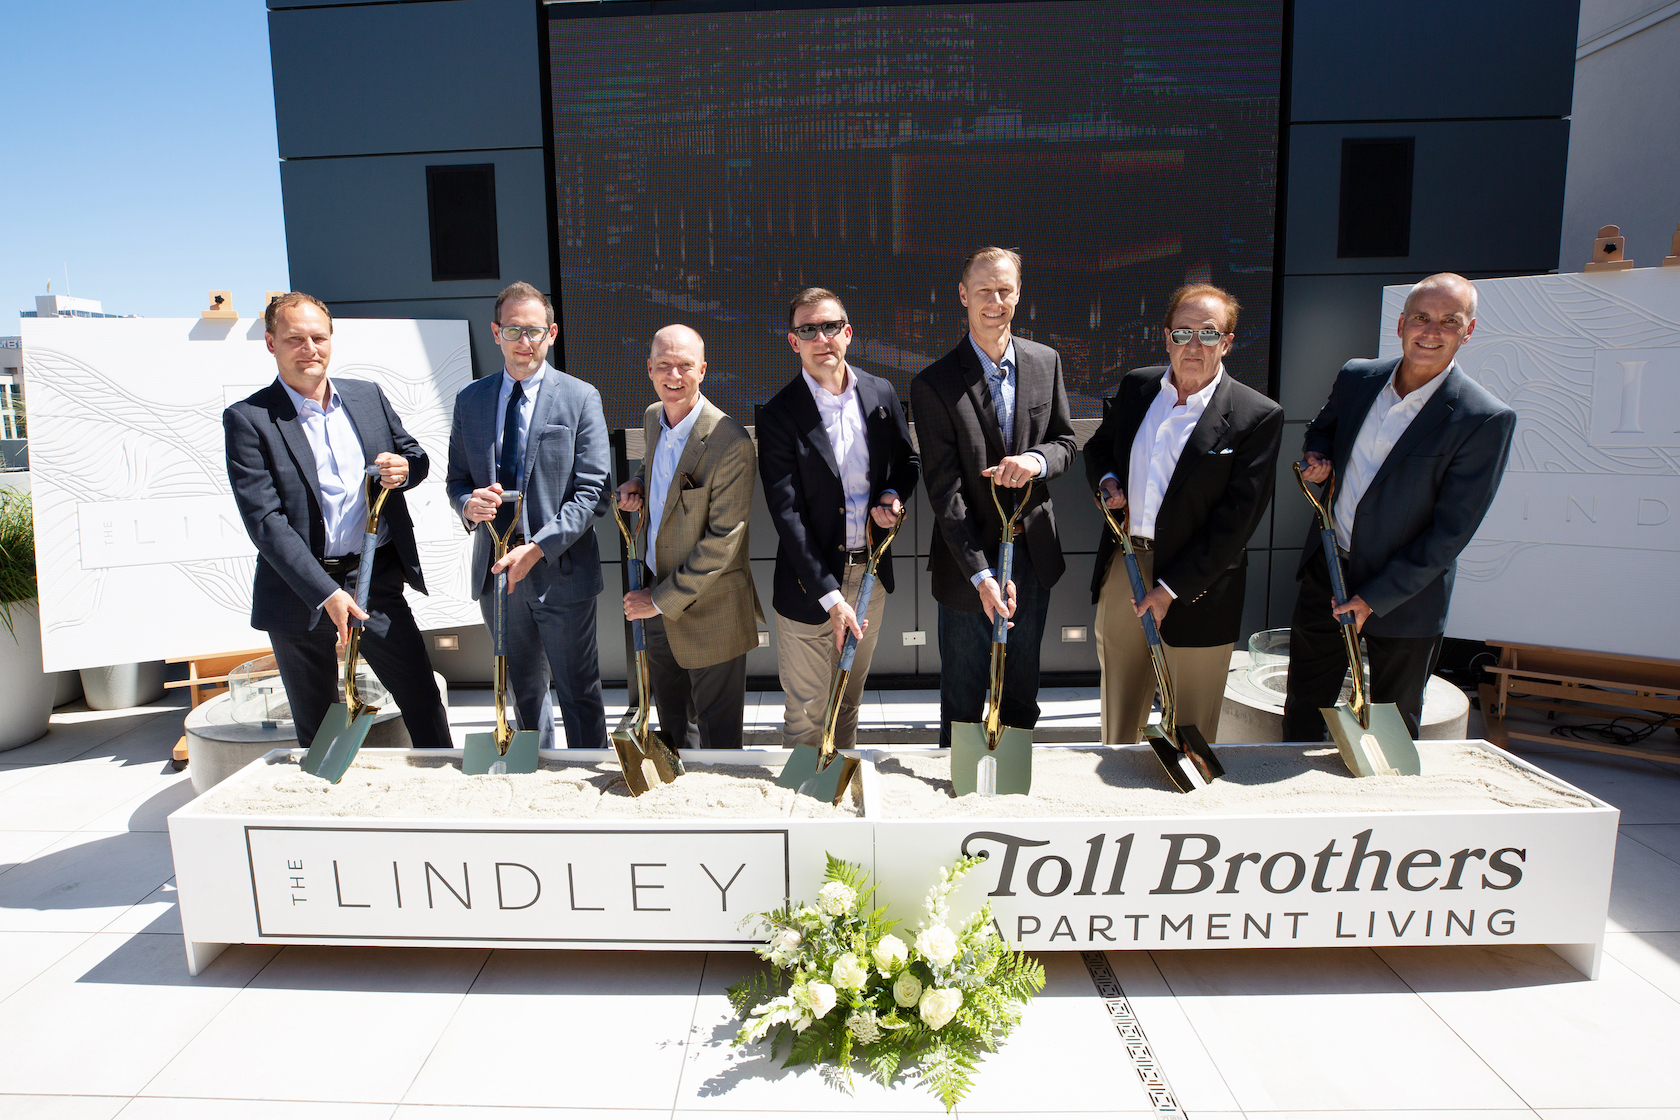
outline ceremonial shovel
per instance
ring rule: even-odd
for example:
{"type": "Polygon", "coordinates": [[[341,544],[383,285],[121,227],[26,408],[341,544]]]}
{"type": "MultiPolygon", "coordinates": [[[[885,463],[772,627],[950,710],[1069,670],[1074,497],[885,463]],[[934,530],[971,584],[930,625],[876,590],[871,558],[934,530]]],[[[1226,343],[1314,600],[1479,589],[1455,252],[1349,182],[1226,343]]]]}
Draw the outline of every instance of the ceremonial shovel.
{"type": "MultiPolygon", "coordinates": [[[[1350,703],[1319,709],[1346,766],[1357,777],[1421,774],[1421,764],[1417,749],[1395,704],[1370,704],[1367,692],[1359,637],[1354,614],[1350,611],[1338,617],[1352,674],[1352,692],[1350,703]]],[[[1336,544],[1332,513],[1333,477],[1326,481],[1322,499],[1315,496],[1304,476],[1304,463],[1296,462],[1294,470],[1302,491],[1317,511],[1324,554],[1336,603],[1349,601],[1336,544]]]]}
{"type": "MultiPolygon", "coordinates": [[[[1000,612],[994,617],[988,710],[985,724],[953,723],[951,733],[951,763],[954,794],[959,797],[976,792],[986,796],[1030,793],[1032,777],[1032,731],[1002,725],[1000,713],[1001,693],[1003,688],[1008,619],[1000,612]]],[[[1006,516],[997,495],[995,475],[992,480],[992,497],[1003,524],[998,576],[1005,600],[1011,575],[1015,536],[1031,490],[1031,481],[1025,486],[1012,514],[1006,516]]]]}
{"type": "MultiPolygon", "coordinates": [[[[644,620],[631,620],[638,684],[638,704],[633,726],[628,711],[611,737],[626,782],[633,796],[639,796],[654,786],[668,783],[684,773],[684,767],[677,754],[650,730],[651,701],[644,620]]],[[[622,513],[615,507],[615,516],[628,548],[628,577],[631,591],[641,591],[641,562],[636,553],[635,535],[631,531],[622,513]]]]}
{"type": "MultiPolygon", "coordinates": [[[[1164,649],[1152,610],[1145,610],[1140,617],[1161,699],[1161,719],[1144,730],[1144,737],[1179,792],[1191,792],[1224,775],[1224,770],[1202,734],[1194,725],[1177,725],[1175,695],[1166,662],[1164,649]]],[[[1118,522],[1099,488],[1096,495],[1097,505],[1120,542],[1134,601],[1141,604],[1147,594],[1129,532],[1129,507],[1118,522]]]]}
{"type": "MultiPolygon", "coordinates": [[[[461,770],[466,775],[502,775],[512,773],[535,773],[539,764],[539,732],[535,730],[512,730],[506,719],[508,573],[504,570],[495,574],[492,611],[496,727],[494,731],[466,735],[461,770]]],[[[495,562],[505,559],[511,537],[520,523],[523,495],[518,491],[503,491],[500,496],[502,502],[513,501],[512,515],[504,533],[498,535],[490,523],[484,525],[495,546],[495,562]]],[[[541,703],[548,703],[547,687],[544,687],[541,703]]]]}
{"type": "MultiPolygon", "coordinates": [[[[811,797],[837,804],[850,783],[858,764],[856,759],[839,756],[835,744],[838,717],[859,642],[856,634],[848,629],[842,646],[840,658],[831,683],[819,747],[801,744],[794,747],[777,780],[777,785],[811,797]],[[841,765],[832,766],[838,757],[841,765]]],[[[902,524],[905,515],[901,512],[893,527],[879,545],[873,544],[873,517],[865,517],[866,540],[870,548],[865,574],[861,580],[856,610],[858,617],[866,618],[877,575],[877,564],[902,524]]]]}
{"type": "MultiPolygon", "coordinates": [[[[340,781],[364,742],[379,709],[362,703],[356,684],[360,638],[364,623],[353,614],[348,619],[349,635],[345,656],[345,702],[333,704],[326,714],[301,764],[303,771],[335,783],[340,781]]],[[[374,564],[380,512],[390,491],[380,486],[376,496],[369,496],[369,509],[359,564],[355,595],[356,607],[366,612],[374,564]]],[[[365,470],[370,480],[364,486],[372,486],[379,474],[378,466],[369,465],[365,470]]]]}

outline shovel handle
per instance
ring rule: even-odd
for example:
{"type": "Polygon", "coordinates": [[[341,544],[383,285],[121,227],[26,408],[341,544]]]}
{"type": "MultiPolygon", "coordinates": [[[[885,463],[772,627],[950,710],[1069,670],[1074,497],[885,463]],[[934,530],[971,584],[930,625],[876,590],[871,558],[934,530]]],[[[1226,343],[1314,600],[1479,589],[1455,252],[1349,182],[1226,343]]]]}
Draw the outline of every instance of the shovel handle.
{"type": "MultiPolygon", "coordinates": [[[[364,533],[363,544],[359,564],[354,598],[358,608],[365,612],[369,598],[377,543],[377,531],[364,533]]],[[[351,615],[348,621],[351,627],[358,628],[363,627],[363,620],[351,615]]]]}
{"type": "MultiPolygon", "coordinates": [[[[1014,544],[1012,540],[1006,540],[1000,545],[999,562],[1000,596],[1007,605],[1008,585],[1011,578],[1014,544]]],[[[992,642],[996,645],[1006,644],[1009,619],[1000,612],[994,617],[992,642]]]]}
{"type": "MultiPolygon", "coordinates": [[[[1134,555],[1129,550],[1125,555],[1126,567],[1134,601],[1141,603],[1147,594],[1139,565],[1134,555]]],[[[1147,643],[1152,647],[1160,647],[1161,641],[1152,611],[1145,611],[1140,620],[1143,627],[1147,643]]]]}
{"type": "MultiPolygon", "coordinates": [[[[1337,603],[1347,602],[1349,597],[1340,562],[1333,529],[1321,529],[1321,540],[1333,594],[1337,603]]],[[[1345,626],[1353,625],[1355,621],[1354,613],[1350,611],[1338,616],[1338,621],[1345,626]]]]}
{"type": "MultiPolygon", "coordinates": [[[[844,641],[838,666],[841,672],[849,673],[852,669],[859,642],[856,633],[848,629],[844,641]]],[[[868,604],[872,595],[877,578],[873,571],[867,571],[861,581],[858,602],[859,614],[867,619],[868,604]]]]}

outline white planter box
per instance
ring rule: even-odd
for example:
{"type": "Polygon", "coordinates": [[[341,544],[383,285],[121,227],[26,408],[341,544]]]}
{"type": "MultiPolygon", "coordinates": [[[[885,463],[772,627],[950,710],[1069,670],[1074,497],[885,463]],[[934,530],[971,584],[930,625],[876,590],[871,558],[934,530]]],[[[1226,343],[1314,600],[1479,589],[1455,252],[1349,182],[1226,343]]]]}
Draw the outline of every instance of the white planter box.
{"type": "MultiPolygon", "coordinates": [[[[825,870],[824,852],[865,865],[882,884],[876,898],[912,929],[935,873],[963,849],[993,856],[970,875],[956,898],[955,912],[970,913],[990,896],[1000,933],[1017,947],[1033,950],[1534,943],[1550,946],[1589,977],[1596,976],[1606,917],[1619,812],[1577,790],[1588,806],[1566,808],[1099,818],[882,820],[874,759],[934,751],[862,751],[865,816],[851,819],[557,820],[422,820],[231,816],[201,812],[194,801],[169,817],[189,969],[195,974],[231,942],[661,949],[741,949],[753,943],[738,926],[747,914],[814,897],[825,870]]],[[[695,762],[741,762],[739,752],[695,752],[695,762]]],[[[554,752],[555,760],[600,761],[609,752],[554,752]]],[[[784,759],[786,751],[751,752],[754,761],[784,759]]],[[[1526,771],[1538,769],[1482,743],[1526,771]]],[[[268,764],[259,759],[230,783],[268,764]]]]}

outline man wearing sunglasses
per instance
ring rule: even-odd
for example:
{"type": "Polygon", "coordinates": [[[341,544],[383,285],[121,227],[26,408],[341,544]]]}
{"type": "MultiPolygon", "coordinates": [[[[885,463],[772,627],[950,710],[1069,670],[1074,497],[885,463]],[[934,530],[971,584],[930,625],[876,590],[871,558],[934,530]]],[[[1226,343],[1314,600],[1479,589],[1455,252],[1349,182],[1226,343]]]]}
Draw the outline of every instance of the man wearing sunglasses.
{"type": "Polygon", "coordinates": [[[1091,584],[1101,679],[1101,718],[1104,744],[1136,744],[1149,717],[1156,688],[1149,650],[1139,619],[1150,610],[1159,629],[1175,694],[1179,724],[1195,726],[1209,742],[1216,740],[1231,652],[1240,634],[1246,583],[1246,544],[1272,500],[1284,415],[1278,404],[1232,378],[1221,364],[1233,343],[1239,305],[1232,295],[1210,284],[1183,285],[1170,297],[1162,326],[1168,362],[1128,372],[1105,409],[1104,421],[1085,448],[1087,478],[1112,510],[1129,509],[1129,529],[1145,583],[1154,583],[1141,602],[1134,601],[1118,540],[1105,527],[1091,584]]]}
{"type": "Polygon", "coordinates": [[[798,356],[802,371],[757,412],[759,470],[779,542],[774,579],[778,669],[785,697],[784,745],[815,744],[821,735],[828,690],[848,630],[860,639],[836,725],[836,746],[854,748],[860,699],[894,577],[889,547],[878,562],[878,581],[868,604],[856,604],[868,560],[870,520],[877,540],[895,524],[920,472],[902,409],[891,382],[848,365],[844,358],[853,332],[840,299],[829,290],[813,287],[796,294],[789,306],[789,345],[798,356]]]}
{"type": "Polygon", "coordinates": [[[950,747],[951,722],[981,722],[988,689],[993,618],[999,613],[1011,620],[1000,714],[1004,725],[1031,730],[1037,724],[1040,648],[1051,589],[1066,569],[1046,481],[1066,472],[1076,448],[1058,352],[1044,345],[1012,335],[1011,324],[1021,291],[1021,258],[1015,251],[990,246],[974,252],[962,266],[957,290],[967,313],[968,333],[951,352],[928,366],[912,381],[912,404],[927,492],[938,525],[930,544],[932,591],[937,603],[941,674],[941,747],[950,747]],[[1006,579],[996,570],[1002,527],[991,491],[995,479],[1005,511],[1025,500],[1012,571],[1006,579]]]}
{"type": "Polygon", "coordinates": [[[552,676],[569,748],[605,749],[606,733],[598,661],[596,599],[604,587],[594,522],[606,509],[611,456],[600,394],[594,387],[555,368],[545,360],[558,331],[551,302],[534,286],[516,281],[498,296],[491,325],[505,368],[466,387],[457,395],[450,438],[447,492],[465,530],[475,534],[471,570],[472,592],[490,624],[493,576],[505,570],[509,578],[508,629],[508,680],[519,728],[539,730],[539,749],[555,748],[549,685],[552,676]],[[495,562],[491,532],[502,534],[513,529],[506,558],[495,562]],[[502,502],[502,493],[523,493],[519,524],[511,527],[513,502],[502,502]]]}

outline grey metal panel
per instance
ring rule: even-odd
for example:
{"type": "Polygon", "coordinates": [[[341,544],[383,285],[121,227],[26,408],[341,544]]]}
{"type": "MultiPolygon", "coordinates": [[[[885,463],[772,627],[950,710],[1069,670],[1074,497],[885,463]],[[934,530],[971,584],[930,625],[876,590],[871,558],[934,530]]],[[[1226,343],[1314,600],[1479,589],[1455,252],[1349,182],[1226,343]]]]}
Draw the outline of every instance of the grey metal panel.
{"type": "Polygon", "coordinates": [[[282,162],[281,171],[290,273],[294,285],[329,302],[496,296],[507,283],[520,278],[548,291],[549,286],[544,158],[541,149],[509,152],[388,156],[282,162]],[[425,166],[484,162],[495,163],[500,279],[434,282],[432,277],[425,166]]]}
{"type": "Polygon", "coordinates": [[[776,652],[776,637],[773,611],[770,605],[773,582],[773,561],[753,560],[749,562],[760,603],[767,621],[757,624],[760,632],[769,631],[768,644],[750,651],[747,656],[747,675],[776,677],[777,673],[776,652]]]}
{"type": "Polygon", "coordinates": [[[541,34],[531,0],[453,0],[449,2],[395,4],[270,11],[269,26],[280,158],[542,146],[541,34]]]}
{"type": "MultiPolygon", "coordinates": [[[[753,561],[764,560],[773,563],[779,548],[779,537],[769,511],[762,482],[755,465],[754,490],[749,525],[749,556],[753,561]]],[[[770,598],[764,597],[764,610],[770,611],[770,598]]]]}
{"type": "Polygon", "coordinates": [[[1265,550],[1250,551],[1249,556],[1241,628],[1236,646],[1237,651],[1246,650],[1249,637],[1255,632],[1267,628],[1267,616],[1269,611],[1270,553],[1265,550]]]}
{"type": "Polygon", "coordinates": [[[621,564],[616,559],[608,561],[605,556],[617,556],[617,530],[610,518],[598,519],[596,530],[603,556],[602,571],[604,587],[597,600],[597,632],[600,675],[603,680],[626,680],[630,654],[626,641],[623,608],[624,583],[621,564]]]}
{"type": "Polygon", "coordinates": [[[433,668],[452,686],[470,682],[486,682],[493,678],[493,651],[487,628],[479,622],[461,626],[442,627],[424,632],[425,644],[433,668]],[[439,635],[455,635],[458,641],[458,649],[451,651],[434,649],[433,637],[439,635]]]}
{"type": "Polygon", "coordinates": [[[1421,272],[1543,272],[1555,267],[1562,212],[1569,137],[1568,120],[1452,122],[1414,121],[1408,123],[1293,125],[1290,130],[1286,268],[1287,274],[1421,272]],[[1416,136],[1410,254],[1403,258],[1337,259],[1342,139],[1416,136]]]}
{"type": "MultiPolygon", "coordinates": [[[[1050,481],[1048,485],[1054,507],[1059,537],[1065,553],[1094,553],[1100,543],[1103,520],[1095,505],[1092,491],[1087,488],[1084,456],[1082,451],[1074,456],[1071,466],[1064,474],[1050,481]]],[[[1005,509],[1012,509],[1005,491],[1005,509]]]]}
{"type": "MultiPolygon", "coordinates": [[[[1041,671],[1096,671],[1098,667],[1094,630],[1095,608],[1090,599],[1090,585],[1095,559],[1093,552],[1067,555],[1067,570],[1052,591],[1041,650],[1041,671]],[[1060,639],[1062,626],[1087,626],[1089,639],[1086,643],[1065,643],[1060,639]]],[[[1097,516],[1094,505],[1090,510],[1093,519],[1097,516]]]]}
{"type": "Polygon", "coordinates": [[[1270,553],[1271,567],[1267,620],[1269,628],[1288,628],[1296,600],[1298,585],[1294,575],[1302,553],[1300,548],[1290,549],[1275,549],[1270,553]]]}
{"type": "Polygon", "coordinates": [[[880,623],[881,628],[871,663],[871,673],[911,674],[917,671],[917,647],[903,646],[903,632],[916,630],[917,607],[913,580],[909,578],[908,564],[901,562],[895,568],[896,591],[886,597],[884,613],[880,623]]]}
{"type": "Polygon", "coordinates": [[[1300,458],[1302,440],[1306,427],[1305,423],[1290,422],[1285,425],[1283,444],[1276,470],[1276,493],[1273,546],[1279,548],[1290,548],[1298,550],[1303,546],[1307,533],[1314,523],[1314,514],[1310,504],[1301,492],[1291,465],[1300,458]]]}
{"type": "Polygon", "coordinates": [[[366,301],[356,300],[327,300],[334,315],[341,318],[422,319],[465,320],[469,325],[469,341],[475,378],[501,371],[502,355],[492,339],[490,325],[495,299],[491,296],[458,299],[366,301]]]}
{"type": "Polygon", "coordinates": [[[1571,110],[1579,0],[1486,0],[1469,4],[1447,0],[1367,0],[1353,5],[1343,0],[1297,0],[1294,6],[1291,116],[1294,121],[1512,117],[1566,117],[1571,110]]]}
{"type": "MultiPolygon", "coordinates": [[[[917,648],[917,672],[923,674],[939,674],[941,665],[938,630],[938,604],[931,593],[931,583],[923,564],[919,563],[917,577],[913,584],[917,607],[918,628],[925,633],[926,645],[917,648]]],[[[904,588],[909,589],[912,585],[907,581],[904,588]]]]}
{"type": "MultiPolygon", "coordinates": [[[[1382,290],[1385,285],[1416,282],[1422,273],[1336,276],[1284,276],[1279,327],[1281,333],[1280,402],[1289,421],[1309,422],[1320,411],[1340,369],[1349,359],[1376,356],[1380,342],[1382,290]]],[[[1299,454],[1300,432],[1286,432],[1280,458],[1299,454]]]]}

